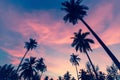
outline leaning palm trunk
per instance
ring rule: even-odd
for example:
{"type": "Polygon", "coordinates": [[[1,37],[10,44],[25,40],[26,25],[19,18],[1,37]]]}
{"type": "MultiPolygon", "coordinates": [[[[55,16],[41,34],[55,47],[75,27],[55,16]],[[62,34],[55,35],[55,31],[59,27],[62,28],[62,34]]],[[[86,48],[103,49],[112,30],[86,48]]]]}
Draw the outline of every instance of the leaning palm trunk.
{"type": "Polygon", "coordinates": [[[112,60],[119,69],[120,71],[120,64],[116,57],[114,55],[110,50],[99,37],[90,27],[81,17],[80,19],[83,23],[89,30],[94,36],[97,40],[99,43],[104,49],[112,60]]]}
{"type": "Polygon", "coordinates": [[[78,80],[79,80],[78,70],[77,69],[77,65],[75,65],[77,76],[78,80]]]}
{"type": "Polygon", "coordinates": [[[87,52],[85,52],[91,65],[95,74],[97,80],[98,80],[98,75],[96,71],[92,62],[87,52]]]}
{"type": "Polygon", "coordinates": [[[28,49],[21,60],[20,64],[19,64],[17,69],[16,72],[17,73],[20,67],[20,66],[22,63],[25,57],[29,50],[28,49]]]}

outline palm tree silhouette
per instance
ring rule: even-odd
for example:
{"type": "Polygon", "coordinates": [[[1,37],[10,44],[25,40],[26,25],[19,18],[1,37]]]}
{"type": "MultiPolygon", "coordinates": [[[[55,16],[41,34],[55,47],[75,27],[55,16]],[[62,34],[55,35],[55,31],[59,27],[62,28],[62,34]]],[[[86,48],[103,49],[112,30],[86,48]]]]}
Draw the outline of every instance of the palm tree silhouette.
{"type": "Polygon", "coordinates": [[[33,80],[33,77],[36,75],[35,64],[36,61],[34,60],[37,58],[33,57],[29,57],[31,58],[26,58],[24,63],[21,65],[20,70],[20,77],[24,77],[22,78],[29,80],[33,80]]]}
{"type": "Polygon", "coordinates": [[[71,75],[68,70],[67,73],[64,74],[64,80],[70,80],[71,79],[71,75]]]}
{"type": "Polygon", "coordinates": [[[113,65],[107,67],[106,70],[108,74],[108,75],[112,76],[115,80],[119,80],[118,77],[119,71],[117,67],[116,68],[115,64],[111,64],[113,65]]]}
{"type": "Polygon", "coordinates": [[[15,70],[13,65],[11,64],[7,65],[9,64],[4,64],[6,65],[0,66],[0,80],[18,80],[18,74],[16,74],[16,70],[15,70]]]}
{"type": "Polygon", "coordinates": [[[36,69],[41,72],[40,78],[41,80],[41,77],[44,71],[45,72],[47,70],[47,66],[45,65],[44,60],[45,59],[41,58],[37,60],[36,63],[36,69]]]}
{"type": "Polygon", "coordinates": [[[77,66],[79,66],[80,57],[79,59],[78,55],[75,55],[73,52],[71,56],[70,54],[71,58],[70,56],[70,62],[75,66],[77,75],[78,80],[79,80],[78,69],[77,71],[77,66]]]}
{"type": "Polygon", "coordinates": [[[71,80],[76,80],[73,76],[71,80]]]}
{"type": "MultiPolygon", "coordinates": [[[[88,73],[93,74],[92,72],[94,71],[92,68],[91,64],[88,62],[86,64],[86,68],[88,72],[88,73]]],[[[98,74],[99,70],[99,66],[97,65],[93,65],[95,69],[95,70],[98,74]]]]}
{"type": "MultiPolygon", "coordinates": [[[[48,80],[50,78],[47,76],[45,76],[44,80],[48,80]]],[[[41,80],[41,79],[40,78],[40,80],[41,80]]]]}
{"type": "Polygon", "coordinates": [[[86,54],[91,65],[95,74],[97,79],[98,79],[98,77],[93,64],[89,56],[87,51],[92,51],[91,46],[90,48],[90,43],[94,44],[93,43],[95,42],[91,39],[85,37],[91,33],[87,32],[83,33],[82,32],[81,28],[77,34],[75,31],[74,35],[75,36],[71,38],[74,39],[71,45],[73,48],[74,46],[77,52],[79,50],[81,52],[87,53],[86,54]]]}
{"type": "Polygon", "coordinates": [[[70,0],[70,2],[68,1],[63,2],[62,5],[63,6],[62,10],[64,10],[67,14],[63,17],[65,18],[63,18],[66,23],[68,21],[74,25],[78,23],[78,20],[81,20],[82,22],[88,29],[93,35],[104,49],[107,53],[111,59],[112,59],[115,64],[119,69],[120,71],[120,64],[116,57],[114,55],[110,50],[99,37],[91,28],[85,21],[83,18],[85,18],[83,17],[87,15],[87,12],[86,12],[88,9],[88,7],[84,5],[81,5],[82,0],[70,0]]]}
{"type": "Polygon", "coordinates": [[[19,64],[17,69],[16,72],[18,72],[20,65],[21,67],[22,62],[24,59],[26,55],[29,51],[30,50],[35,49],[37,47],[37,43],[35,39],[30,38],[30,40],[29,38],[30,42],[25,42],[25,44],[24,48],[28,49],[27,50],[24,55],[20,62],[20,64],[19,64]]]}

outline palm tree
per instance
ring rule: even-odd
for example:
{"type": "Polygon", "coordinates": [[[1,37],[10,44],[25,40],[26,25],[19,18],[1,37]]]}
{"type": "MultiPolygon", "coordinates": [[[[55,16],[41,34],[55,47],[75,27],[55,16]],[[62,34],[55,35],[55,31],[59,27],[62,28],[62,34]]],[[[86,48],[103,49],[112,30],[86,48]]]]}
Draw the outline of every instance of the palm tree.
{"type": "Polygon", "coordinates": [[[73,76],[71,80],[76,80],[73,76]]]}
{"type": "Polygon", "coordinates": [[[118,70],[118,68],[114,65],[116,64],[112,64],[112,65],[107,67],[106,70],[109,76],[110,74],[115,80],[119,80],[118,77],[118,73],[119,75],[118,70]]]}
{"type": "Polygon", "coordinates": [[[20,70],[20,77],[24,77],[22,78],[29,80],[33,80],[33,77],[36,75],[35,64],[36,61],[34,60],[37,58],[33,57],[32,57],[25,59],[25,62],[21,65],[20,70]]]}
{"type": "Polygon", "coordinates": [[[116,57],[114,55],[110,50],[99,37],[91,28],[86,22],[83,18],[85,18],[83,17],[87,15],[87,12],[86,12],[88,9],[88,7],[84,5],[81,5],[82,0],[70,0],[70,2],[68,1],[63,2],[62,5],[63,6],[62,10],[66,11],[67,14],[65,15],[63,19],[64,19],[65,23],[66,22],[68,21],[74,25],[78,23],[78,20],[81,20],[82,22],[88,29],[93,35],[104,49],[107,53],[111,59],[112,59],[115,64],[119,69],[120,71],[120,64],[116,57]]]}
{"type": "Polygon", "coordinates": [[[44,71],[45,72],[47,70],[47,66],[45,65],[44,60],[45,59],[41,58],[37,60],[36,63],[36,69],[41,72],[40,78],[41,80],[41,77],[44,71]]]}
{"type": "Polygon", "coordinates": [[[61,76],[60,77],[59,75],[57,80],[63,80],[61,76]]]}
{"type": "Polygon", "coordinates": [[[70,56],[70,62],[75,66],[77,75],[78,80],[79,80],[78,69],[77,71],[77,66],[79,66],[80,57],[79,59],[78,55],[75,55],[74,52],[71,56],[70,54],[71,58],[70,56]]]}
{"type": "Polygon", "coordinates": [[[66,80],[70,80],[71,78],[71,74],[67,71],[66,75],[65,73],[64,75],[64,79],[66,80]]]}
{"type": "MultiPolygon", "coordinates": [[[[91,65],[88,61],[86,64],[86,68],[88,72],[88,73],[92,74],[92,73],[94,70],[93,70],[91,65]]],[[[97,65],[93,65],[95,69],[96,72],[98,73],[99,71],[99,66],[97,65]]]]}
{"type": "Polygon", "coordinates": [[[18,80],[18,74],[16,74],[16,70],[15,70],[13,65],[11,64],[7,65],[9,64],[6,64],[0,67],[0,80],[18,80]]]}
{"type": "Polygon", "coordinates": [[[24,48],[28,49],[27,50],[24,55],[20,62],[20,64],[19,64],[17,69],[16,72],[18,72],[20,65],[21,67],[22,62],[24,59],[26,55],[29,51],[30,50],[35,49],[37,47],[37,43],[35,39],[30,38],[30,40],[29,38],[30,42],[25,42],[25,44],[24,48]]]}
{"type": "MultiPolygon", "coordinates": [[[[44,80],[48,80],[50,78],[47,76],[45,76],[44,80]]],[[[40,78],[40,80],[41,80],[41,79],[40,78]]]]}
{"type": "Polygon", "coordinates": [[[85,37],[91,33],[88,32],[82,33],[82,32],[81,28],[78,33],[74,33],[74,37],[71,38],[74,39],[71,45],[73,48],[74,46],[77,52],[79,50],[81,52],[87,53],[86,54],[91,65],[96,76],[97,79],[98,77],[93,64],[89,56],[87,51],[92,51],[91,46],[90,48],[90,43],[94,44],[93,43],[95,42],[91,39],[85,37]]]}

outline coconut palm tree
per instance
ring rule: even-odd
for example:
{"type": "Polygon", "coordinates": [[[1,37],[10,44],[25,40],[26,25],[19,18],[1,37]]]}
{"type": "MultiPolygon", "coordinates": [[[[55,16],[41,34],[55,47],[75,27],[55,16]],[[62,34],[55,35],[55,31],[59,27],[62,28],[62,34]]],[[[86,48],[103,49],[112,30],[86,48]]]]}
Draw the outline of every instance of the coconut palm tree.
{"type": "Polygon", "coordinates": [[[63,80],[61,76],[60,77],[59,75],[57,80],[63,80]]]}
{"type": "Polygon", "coordinates": [[[99,37],[91,28],[86,22],[83,18],[85,18],[83,17],[87,15],[87,12],[86,12],[88,9],[88,7],[84,5],[81,5],[82,0],[69,0],[71,1],[66,1],[62,3],[63,8],[61,9],[64,10],[67,14],[63,17],[65,18],[63,18],[66,23],[68,21],[74,25],[78,23],[78,20],[82,21],[82,22],[88,29],[93,35],[104,49],[107,53],[111,59],[112,59],[115,64],[119,69],[120,71],[120,64],[116,57],[114,55],[110,50],[99,37]]]}
{"type": "Polygon", "coordinates": [[[113,65],[107,67],[106,70],[108,74],[108,75],[112,76],[115,80],[119,80],[118,77],[119,71],[117,67],[116,68],[115,64],[111,64],[113,65]]]}
{"type": "MultiPolygon", "coordinates": [[[[49,80],[49,77],[47,76],[45,76],[44,80],[49,80]]],[[[41,79],[40,78],[40,80],[41,80],[41,79]]]]}
{"type": "Polygon", "coordinates": [[[90,48],[90,43],[94,44],[93,43],[95,42],[91,39],[87,38],[86,39],[87,35],[91,34],[88,32],[82,33],[82,32],[81,28],[77,34],[75,31],[74,35],[75,36],[71,38],[74,39],[71,45],[73,48],[74,46],[77,52],[79,50],[81,52],[87,53],[86,54],[91,65],[96,76],[97,79],[98,77],[93,64],[91,60],[87,51],[92,51],[91,46],[90,48]]]}
{"type": "Polygon", "coordinates": [[[70,80],[71,79],[71,75],[68,70],[67,73],[64,74],[64,80],[70,80]]]}
{"type": "MultiPolygon", "coordinates": [[[[88,61],[86,64],[86,68],[88,72],[88,73],[92,74],[93,70],[91,65],[88,61]]],[[[98,65],[94,65],[95,70],[98,74],[99,70],[99,66],[98,65]]]]}
{"type": "Polygon", "coordinates": [[[0,80],[18,80],[18,74],[16,74],[16,71],[13,65],[11,64],[7,65],[9,64],[6,64],[0,67],[0,80]]]}
{"type": "Polygon", "coordinates": [[[41,80],[41,77],[43,73],[43,72],[47,71],[47,67],[44,62],[44,60],[45,59],[41,58],[37,60],[36,63],[36,67],[35,68],[39,71],[41,72],[40,78],[41,80]]]}
{"type": "Polygon", "coordinates": [[[33,77],[36,75],[35,64],[36,61],[34,60],[37,58],[33,57],[29,57],[31,58],[26,58],[24,63],[20,66],[20,77],[24,77],[22,78],[29,80],[33,80],[33,77]]]}
{"type": "Polygon", "coordinates": [[[76,80],[73,76],[71,80],[76,80]]]}
{"type": "Polygon", "coordinates": [[[77,66],[79,66],[80,57],[79,59],[78,55],[75,55],[73,52],[71,56],[70,54],[71,58],[70,56],[70,62],[73,63],[71,64],[75,66],[77,75],[78,80],[79,80],[78,69],[77,71],[77,66]]]}
{"type": "Polygon", "coordinates": [[[25,44],[24,48],[28,49],[27,50],[24,55],[20,62],[20,64],[19,64],[17,69],[16,72],[18,72],[19,68],[22,63],[22,62],[24,59],[26,55],[29,51],[30,50],[35,49],[37,47],[37,43],[35,39],[30,38],[30,40],[29,38],[30,42],[25,42],[25,44]]]}

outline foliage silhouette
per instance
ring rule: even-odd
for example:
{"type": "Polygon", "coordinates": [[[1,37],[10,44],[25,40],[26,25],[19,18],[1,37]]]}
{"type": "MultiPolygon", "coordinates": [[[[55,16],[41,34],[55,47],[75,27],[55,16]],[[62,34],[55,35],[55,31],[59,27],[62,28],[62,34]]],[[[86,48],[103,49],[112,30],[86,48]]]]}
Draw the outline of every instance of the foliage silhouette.
{"type": "Polygon", "coordinates": [[[73,52],[71,56],[70,54],[70,62],[73,63],[71,64],[75,66],[77,75],[78,80],[79,80],[78,71],[77,66],[79,66],[80,57],[79,59],[78,55],[75,55],[73,52]]]}
{"type": "Polygon", "coordinates": [[[35,59],[37,59],[35,57],[31,57],[24,60],[26,61],[21,65],[20,70],[20,77],[24,77],[22,78],[29,80],[33,80],[34,75],[35,77],[36,71],[34,67],[35,63],[35,59]]]}
{"type": "Polygon", "coordinates": [[[29,38],[30,42],[25,42],[25,44],[24,48],[28,49],[27,50],[24,55],[20,62],[20,64],[19,64],[16,72],[18,72],[20,65],[21,67],[22,62],[24,59],[29,50],[35,49],[37,47],[37,43],[35,39],[30,38],[30,40],[29,38]]]}
{"type": "Polygon", "coordinates": [[[107,67],[106,70],[108,74],[108,77],[111,78],[116,79],[114,80],[119,80],[118,77],[119,71],[117,67],[116,68],[115,64],[111,64],[113,65],[107,67]]]}
{"type": "Polygon", "coordinates": [[[64,80],[70,80],[71,79],[71,75],[68,70],[67,73],[64,74],[64,80]]]}
{"type": "Polygon", "coordinates": [[[62,3],[61,3],[63,7],[62,10],[63,10],[67,13],[64,17],[63,19],[66,23],[68,21],[74,25],[78,23],[78,20],[81,20],[82,22],[88,29],[93,35],[104,49],[107,53],[111,59],[112,59],[115,64],[119,69],[120,71],[120,64],[116,57],[114,55],[110,50],[99,37],[91,28],[85,21],[83,18],[85,18],[83,17],[87,15],[87,13],[88,7],[84,5],[81,5],[81,2],[84,0],[71,0],[69,1],[65,1],[62,3]]]}
{"type": "Polygon", "coordinates": [[[49,78],[47,75],[44,79],[44,80],[48,80],[49,78]]]}
{"type": "Polygon", "coordinates": [[[90,48],[90,43],[92,43],[93,45],[94,41],[92,39],[86,38],[90,33],[88,32],[82,33],[82,32],[81,28],[77,34],[75,31],[74,35],[75,36],[71,38],[74,39],[71,45],[71,46],[76,48],[75,49],[77,52],[79,49],[80,52],[84,52],[87,56],[90,63],[92,67],[97,79],[98,79],[98,76],[96,72],[93,64],[89,56],[87,51],[92,51],[91,46],[90,48]]]}
{"type": "Polygon", "coordinates": [[[47,71],[47,67],[44,62],[44,60],[45,59],[41,58],[37,60],[36,63],[36,67],[35,68],[39,71],[41,72],[40,78],[41,80],[41,77],[43,73],[43,72],[47,71]]]}
{"type": "Polygon", "coordinates": [[[18,74],[16,74],[16,70],[15,70],[13,65],[11,64],[7,65],[9,64],[4,64],[6,65],[0,66],[0,80],[18,80],[19,76],[18,78],[18,74]]]}

